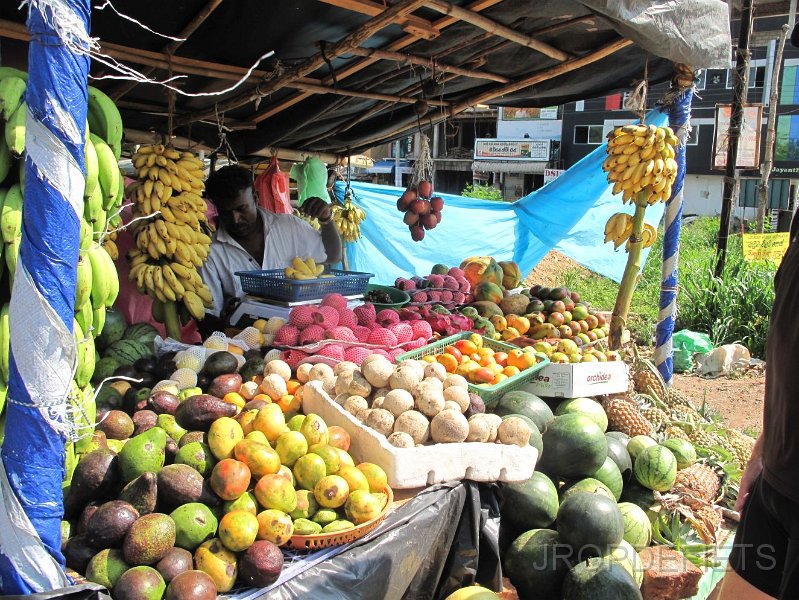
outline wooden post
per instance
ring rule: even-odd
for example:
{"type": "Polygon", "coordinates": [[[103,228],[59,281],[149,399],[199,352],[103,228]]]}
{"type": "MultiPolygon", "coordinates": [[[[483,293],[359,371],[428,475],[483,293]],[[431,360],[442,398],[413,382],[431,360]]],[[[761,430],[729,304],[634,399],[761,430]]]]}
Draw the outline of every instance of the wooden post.
{"type": "Polygon", "coordinates": [[[779,97],[779,79],[781,70],[783,53],[789,25],[785,24],[782,28],[777,47],[772,74],[766,137],[765,143],[764,160],[761,173],[761,180],[758,191],[758,200],[756,229],[757,233],[764,233],[764,221],[768,203],[769,180],[773,164],[775,135],[779,97]]]}

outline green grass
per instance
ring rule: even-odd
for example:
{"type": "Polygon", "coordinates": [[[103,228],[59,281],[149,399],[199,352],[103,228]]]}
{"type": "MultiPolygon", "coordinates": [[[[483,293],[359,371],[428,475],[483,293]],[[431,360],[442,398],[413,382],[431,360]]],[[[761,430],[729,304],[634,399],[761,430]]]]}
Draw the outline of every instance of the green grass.
{"type": "MultiPolygon", "coordinates": [[[[769,316],[773,299],[773,280],[775,269],[772,265],[751,264],[743,261],[740,236],[731,236],[724,276],[721,280],[716,280],[712,273],[719,222],[717,218],[700,218],[682,228],[679,264],[678,322],[675,330],[688,329],[709,334],[715,345],[737,342],[745,344],[755,356],[763,356],[769,316]]],[[[662,231],[649,255],[634,294],[630,310],[628,325],[636,342],[647,345],[652,343],[657,321],[661,273],[662,231]]],[[[564,273],[564,285],[598,308],[612,311],[619,285],[604,277],[575,268],[564,273]]]]}

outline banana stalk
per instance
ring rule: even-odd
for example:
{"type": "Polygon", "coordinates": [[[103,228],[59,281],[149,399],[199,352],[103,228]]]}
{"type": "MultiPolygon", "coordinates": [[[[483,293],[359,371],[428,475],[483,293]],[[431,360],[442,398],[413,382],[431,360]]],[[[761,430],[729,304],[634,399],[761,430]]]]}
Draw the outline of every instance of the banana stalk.
{"type": "Polygon", "coordinates": [[[177,303],[174,301],[168,301],[163,303],[164,323],[167,335],[168,336],[178,341],[182,341],[181,336],[181,326],[177,303]]]}
{"type": "Polygon", "coordinates": [[[621,349],[623,333],[626,327],[628,314],[640,270],[645,209],[648,205],[645,192],[640,192],[636,199],[636,208],[633,217],[633,226],[629,252],[625,269],[610,322],[609,343],[611,351],[621,349]]]}

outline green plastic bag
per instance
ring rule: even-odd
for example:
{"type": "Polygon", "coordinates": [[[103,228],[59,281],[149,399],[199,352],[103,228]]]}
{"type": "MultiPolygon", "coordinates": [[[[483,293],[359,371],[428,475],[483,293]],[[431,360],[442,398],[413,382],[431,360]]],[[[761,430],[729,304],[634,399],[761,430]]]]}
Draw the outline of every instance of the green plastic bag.
{"type": "Polygon", "coordinates": [[[312,156],[305,159],[304,163],[296,163],[291,167],[290,174],[291,178],[297,180],[298,194],[298,205],[302,206],[306,199],[313,197],[318,197],[327,202],[330,201],[327,189],[327,169],[325,163],[318,157],[312,156]]]}
{"type": "Polygon", "coordinates": [[[693,361],[694,354],[705,354],[709,352],[714,348],[710,338],[707,334],[694,332],[689,330],[682,330],[672,335],[673,349],[673,367],[674,371],[679,373],[692,371],[694,366],[693,361]]]}

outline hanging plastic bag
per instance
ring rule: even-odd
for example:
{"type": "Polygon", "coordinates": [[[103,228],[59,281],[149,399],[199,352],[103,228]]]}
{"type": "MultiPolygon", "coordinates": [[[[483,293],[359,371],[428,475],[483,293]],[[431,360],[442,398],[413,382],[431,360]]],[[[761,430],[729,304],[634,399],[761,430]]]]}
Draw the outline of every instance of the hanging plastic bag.
{"type": "Polygon", "coordinates": [[[258,193],[260,206],[268,211],[279,214],[292,212],[292,208],[290,203],[289,186],[289,176],[280,170],[278,161],[276,156],[273,156],[268,167],[255,179],[255,188],[258,193]]]}
{"type": "Polygon", "coordinates": [[[327,190],[327,169],[325,163],[318,157],[313,156],[305,159],[303,163],[295,163],[290,170],[290,174],[291,178],[296,180],[298,185],[298,205],[302,206],[305,200],[312,197],[318,197],[322,199],[326,202],[329,202],[329,196],[327,190]]]}
{"type": "Polygon", "coordinates": [[[681,330],[673,335],[672,341],[674,350],[673,361],[674,371],[679,373],[692,371],[694,366],[694,354],[706,354],[714,348],[710,338],[707,334],[699,333],[688,330],[681,330]]]}

